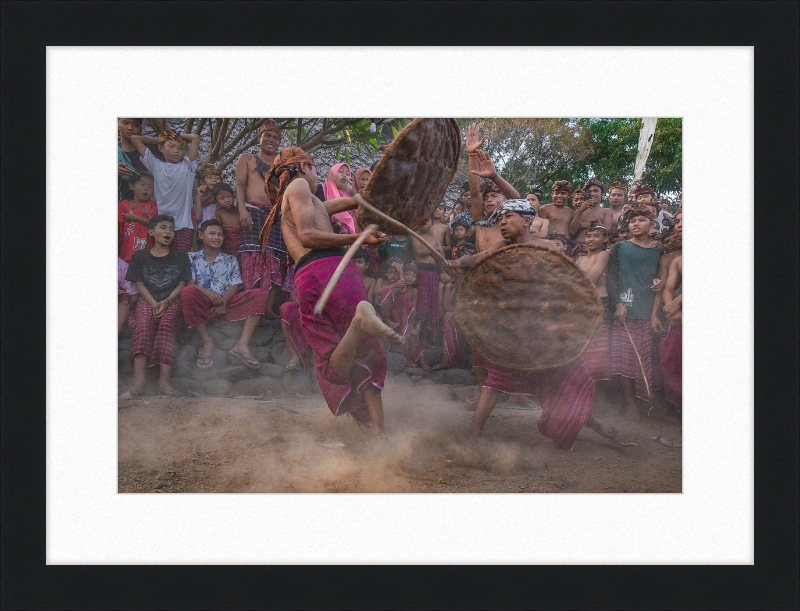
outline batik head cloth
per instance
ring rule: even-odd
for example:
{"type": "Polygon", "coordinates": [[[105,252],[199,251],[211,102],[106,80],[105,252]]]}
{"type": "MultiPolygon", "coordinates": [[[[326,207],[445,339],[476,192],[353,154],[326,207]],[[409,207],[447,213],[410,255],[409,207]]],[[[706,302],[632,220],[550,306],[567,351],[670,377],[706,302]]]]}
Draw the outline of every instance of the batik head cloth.
{"type": "Polygon", "coordinates": [[[631,192],[630,196],[634,199],[640,195],[649,194],[655,199],[655,191],[651,187],[644,185],[637,185],[631,192]]]}
{"type": "Polygon", "coordinates": [[[619,189],[623,190],[624,193],[627,194],[627,186],[623,183],[619,181],[616,181],[612,183],[608,186],[609,192],[614,189],[619,189]]]}
{"type": "Polygon", "coordinates": [[[600,231],[607,235],[608,233],[607,228],[602,225],[596,220],[589,221],[589,226],[586,231],[587,233],[591,232],[600,231]]]}
{"type": "Polygon", "coordinates": [[[536,195],[540,202],[544,202],[544,195],[542,191],[540,189],[536,188],[530,187],[526,195],[531,194],[536,195]]]}
{"type": "Polygon", "coordinates": [[[218,167],[212,163],[206,163],[200,171],[200,178],[202,179],[208,176],[222,176],[222,170],[218,167]]]}
{"type": "Polygon", "coordinates": [[[624,217],[627,225],[630,221],[630,220],[637,216],[644,216],[652,221],[655,217],[655,215],[648,205],[641,203],[634,203],[631,207],[622,214],[620,218],[624,217]]]}
{"type": "Polygon", "coordinates": [[[533,219],[536,215],[536,209],[525,199],[513,199],[502,202],[492,213],[487,219],[474,222],[475,225],[486,227],[492,227],[496,225],[502,215],[508,212],[515,212],[523,216],[528,216],[533,219]]]}
{"type": "Polygon", "coordinates": [[[265,190],[273,204],[273,208],[266,220],[261,232],[259,241],[262,253],[265,257],[268,238],[273,224],[281,213],[284,194],[291,180],[299,170],[300,163],[314,164],[313,157],[298,147],[288,147],[281,150],[274,159],[273,164],[265,178],[265,190]],[[273,180],[273,178],[277,179],[277,186],[273,180]]]}
{"type": "Polygon", "coordinates": [[[500,189],[494,182],[490,181],[483,181],[481,184],[481,194],[484,199],[488,193],[492,192],[501,193],[500,189]]]}
{"type": "Polygon", "coordinates": [[[552,186],[552,192],[559,190],[565,190],[569,193],[572,193],[572,185],[566,180],[559,180],[554,182],[552,186]]]}
{"type": "Polygon", "coordinates": [[[454,230],[458,227],[464,227],[468,234],[471,229],[470,224],[466,220],[462,219],[456,219],[451,224],[451,229],[454,230]]]}
{"type": "Polygon", "coordinates": [[[160,144],[168,140],[172,140],[177,142],[181,144],[184,142],[183,141],[179,134],[171,130],[166,130],[158,134],[158,140],[160,144]]]}
{"type": "Polygon", "coordinates": [[[587,191],[590,187],[595,186],[599,187],[602,193],[606,193],[606,188],[604,184],[595,178],[592,178],[587,181],[583,187],[583,191],[587,191]]]}
{"type": "Polygon", "coordinates": [[[281,135],[281,131],[275,123],[271,119],[267,119],[260,125],[260,131],[259,136],[265,132],[271,132],[275,133],[280,140],[281,135]]]}

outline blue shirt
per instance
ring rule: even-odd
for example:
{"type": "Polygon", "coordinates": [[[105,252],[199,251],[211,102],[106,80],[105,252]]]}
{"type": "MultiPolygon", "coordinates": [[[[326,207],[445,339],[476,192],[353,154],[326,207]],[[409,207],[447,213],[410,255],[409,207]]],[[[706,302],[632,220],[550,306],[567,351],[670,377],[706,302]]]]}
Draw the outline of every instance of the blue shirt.
{"type": "Polygon", "coordinates": [[[243,284],[236,257],[219,252],[212,264],[205,259],[204,251],[188,253],[192,271],[192,277],[198,286],[207,289],[211,289],[222,296],[231,286],[243,284]]]}

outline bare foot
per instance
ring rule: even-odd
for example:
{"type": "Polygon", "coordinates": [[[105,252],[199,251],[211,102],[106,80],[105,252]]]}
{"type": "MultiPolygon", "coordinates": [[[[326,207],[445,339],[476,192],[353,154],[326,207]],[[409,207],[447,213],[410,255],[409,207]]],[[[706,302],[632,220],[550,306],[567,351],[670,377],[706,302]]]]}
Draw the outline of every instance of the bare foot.
{"type": "Polygon", "coordinates": [[[180,397],[181,393],[172,387],[167,383],[163,382],[159,382],[159,387],[163,395],[173,397],[180,397]]]}
{"type": "Polygon", "coordinates": [[[434,370],[434,368],[433,368],[426,363],[423,357],[420,357],[417,362],[417,363],[424,371],[428,371],[429,372],[434,370]]]}
{"type": "Polygon", "coordinates": [[[436,371],[445,369],[449,368],[449,362],[440,362],[431,368],[431,370],[436,371]]]}
{"type": "Polygon", "coordinates": [[[637,408],[632,408],[634,409],[628,409],[625,414],[625,419],[633,421],[640,421],[640,417],[637,408]]]}
{"type": "Polygon", "coordinates": [[[351,325],[355,325],[365,334],[373,336],[380,340],[400,345],[402,345],[402,338],[379,319],[376,314],[373,306],[368,301],[360,301],[356,309],[356,313],[351,325]]]}
{"type": "Polygon", "coordinates": [[[618,433],[616,428],[606,425],[600,421],[596,420],[592,414],[586,422],[585,426],[597,432],[601,435],[607,438],[612,439],[616,437],[618,433]]]}

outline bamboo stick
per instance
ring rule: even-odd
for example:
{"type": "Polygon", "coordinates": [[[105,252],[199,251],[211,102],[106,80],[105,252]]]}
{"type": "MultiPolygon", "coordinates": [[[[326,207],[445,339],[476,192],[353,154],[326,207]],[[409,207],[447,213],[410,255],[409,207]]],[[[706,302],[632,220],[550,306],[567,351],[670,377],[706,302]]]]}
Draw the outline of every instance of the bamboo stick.
{"type": "Polygon", "coordinates": [[[343,272],[347,264],[353,257],[356,252],[365,241],[378,229],[377,225],[371,224],[360,234],[354,243],[350,246],[328,283],[322,295],[315,305],[314,310],[314,315],[319,315],[323,310],[335,286],[343,272]]]}

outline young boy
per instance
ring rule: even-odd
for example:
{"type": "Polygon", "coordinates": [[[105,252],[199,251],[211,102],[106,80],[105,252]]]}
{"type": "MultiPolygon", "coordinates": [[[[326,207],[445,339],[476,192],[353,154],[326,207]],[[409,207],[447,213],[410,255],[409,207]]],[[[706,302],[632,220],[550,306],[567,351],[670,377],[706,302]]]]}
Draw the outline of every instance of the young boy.
{"type": "Polygon", "coordinates": [[[384,277],[377,280],[375,288],[375,295],[378,299],[375,303],[379,312],[380,310],[380,304],[379,299],[385,288],[405,288],[405,281],[403,277],[403,262],[400,258],[392,257],[384,265],[384,277]]]}
{"type": "Polygon", "coordinates": [[[253,290],[240,291],[242,281],[236,257],[220,252],[224,238],[221,222],[211,218],[200,225],[200,235],[204,249],[188,255],[191,266],[192,277],[181,293],[184,317],[188,328],[194,328],[203,343],[197,358],[197,367],[206,368],[213,365],[212,356],[215,346],[206,329],[206,323],[213,318],[230,321],[246,320],[239,341],[229,352],[249,368],[258,369],[261,365],[249,350],[249,340],[264,314],[267,298],[263,291],[253,290]]]}
{"type": "Polygon", "coordinates": [[[240,243],[240,214],[237,206],[235,205],[233,191],[232,187],[225,183],[220,182],[215,185],[212,192],[217,208],[215,212],[215,218],[221,225],[224,236],[223,249],[224,253],[235,257],[239,253],[240,243]]]}
{"type": "MultiPolygon", "coordinates": [[[[439,272],[441,268],[441,263],[432,257],[428,249],[417,240],[413,240],[412,248],[414,253],[416,270],[418,277],[416,286],[418,296],[415,317],[421,328],[422,337],[429,343],[434,343],[440,329],[438,316],[439,304],[439,272]]],[[[445,234],[449,233],[447,226],[439,223],[434,224],[432,219],[427,219],[419,231],[419,235],[444,257],[443,242],[445,234]]]]}
{"type": "Polygon", "coordinates": [[[118,148],[118,202],[129,199],[133,196],[130,180],[134,175],[139,175],[146,170],[136,149],[131,140],[132,135],[141,135],[143,119],[127,118],[118,118],[119,143],[118,148]]]}
{"type": "Polygon", "coordinates": [[[153,247],[153,240],[148,234],[148,220],[158,214],[157,205],[151,198],[153,191],[153,176],[144,170],[141,175],[131,177],[133,192],[132,199],[121,201],[118,207],[118,225],[119,257],[126,262],[130,261],[134,251],[153,247]]]}
{"type": "Polygon", "coordinates": [[[175,224],[175,237],[171,247],[186,252],[191,252],[193,235],[192,210],[192,196],[200,139],[198,134],[178,134],[169,130],[158,134],[158,149],[164,156],[164,161],[157,159],[149,150],[146,145],[157,141],[137,135],[132,135],[131,139],[142,158],[143,164],[154,177],[155,198],[159,207],[159,212],[173,217],[175,224]],[[188,153],[184,156],[183,147],[184,140],[190,142],[188,153]]]}
{"type": "Polygon", "coordinates": [[[665,250],[661,246],[650,241],[649,234],[652,224],[653,214],[645,204],[636,203],[623,215],[631,234],[631,239],[614,245],[609,254],[607,281],[609,305],[614,308],[614,321],[612,327],[612,376],[621,375],[626,404],[626,418],[635,421],[640,419],[635,400],[637,396],[651,404],[651,414],[656,406],[654,416],[661,415],[661,407],[654,391],[660,390],[660,373],[657,368],[659,343],[658,336],[653,335],[651,327],[651,315],[656,291],[663,289],[663,278],[658,278],[658,263],[665,250]]]}
{"type": "Polygon", "coordinates": [[[611,351],[610,336],[612,316],[608,304],[608,294],[606,286],[606,279],[609,253],[603,249],[608,233],[607,229],[595,221],[591,221],[585,233],[587,252],[585,256],[579,257],[576,263],[595,286],[600,296],[604,311],[603,318],[603,324],[592,344],[583,356],[590,374],[595,382],[595,395],[600,387],[597,381],[611,381],[611,351]]]}
{"type": "Polygon", "coordinates": [[[448,259],[452,260],[457,258],[456,254],[458,247],[465,243],[472,227],[464,219],[454,220],[451,225],[452,231],[451,241],[453,244],[452,249],[450,250],[448,259]]]}
{"type": "Polygon", "coordinates": [[[120,335],[124,325],[128,322],[129,314],[138,301],[139,297],[135,284],[124,279],[128,269],[128,263],[118,257],[118,336],[120,335]]]}
{"type": "Polygon", "coordinates": [[[159,386],[162,393],[168,396],[180,396],[179,392],[170,386],[169,379],[174,362],[176,330],[182,314],[180,294],[187,281],[191,279],[191,267],[187,253],[170,248],[175,236],[173,217],[159,213],[148,221],[148,234],[154,238],[155,246],[151,249],[137,250],[132,256],[125,279],[135,283],[141,299],[130,320],[133,330],[130,353],[134,368],[134,387],[130,392],[130,396],[142,396],[145,379],[145,372],[148,367],[160,366],[159,386]]]}
{"type": "Polygon", "coordinates": [[[214,198],[213,187],[222,181],[222,172],[215,164],[207,163],[200,169],[200,183],[196,190],[193,215],[195,223],[198,227],[203,222],[210,219],[215,218],[215,213],[218,207],[214,198]]]}
{"type": "Polygon", "coordinates": [[[375,299],[375,295],[376,279],[370,277],[365,274],[369,265],[370,255],[368,251],[364,248],[360,248],[355,254],[352,259],[356,264],[360,272],[368,298],[369,303],[374,303],[375,299]]]}
{"type": "Polygon", "coordinates": [[[623,212],[622,208],[627,196],[627,186],[618,180],[609,184],[608,201],[612,215],[612,219],[608,228],[610,237],[616,237],[617,231],[618,221],[623,212]]]}
{"type": "Polygon", "coordinates": [[[555,249],[562,254],[566,254],[570,246],[569,240],[567,238],[564,233],[558,232],[550,232],[546,237],[546,239],[553,243],[555,249]]]}

